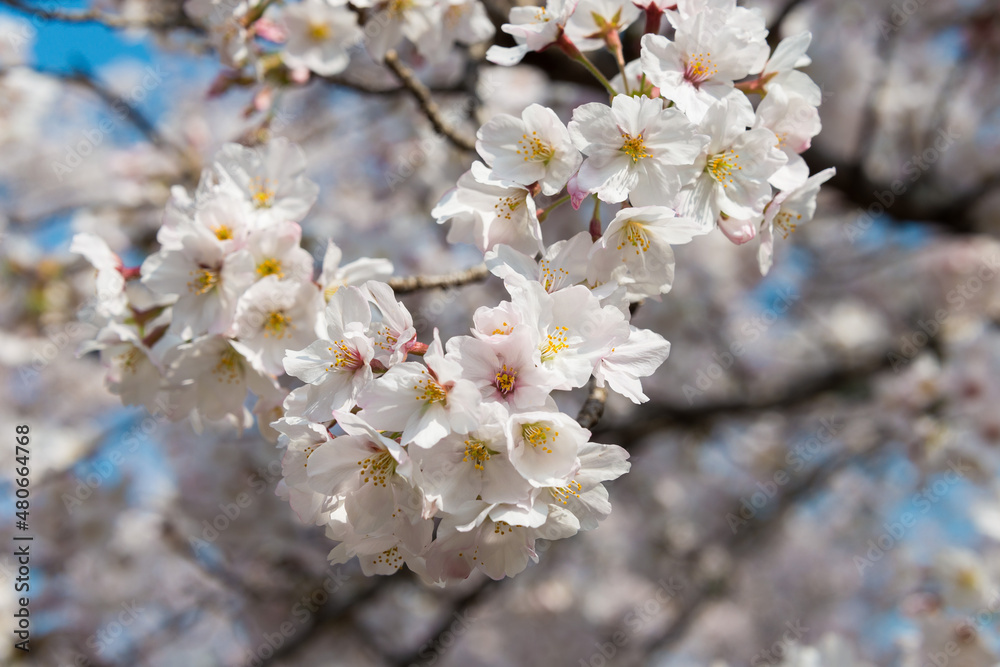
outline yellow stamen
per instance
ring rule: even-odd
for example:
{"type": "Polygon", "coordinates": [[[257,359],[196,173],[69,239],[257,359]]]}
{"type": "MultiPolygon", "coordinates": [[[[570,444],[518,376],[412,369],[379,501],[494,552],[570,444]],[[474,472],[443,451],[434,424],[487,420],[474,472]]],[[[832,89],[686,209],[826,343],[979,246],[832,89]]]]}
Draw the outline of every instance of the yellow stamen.
{"type": "Polygon", "coordinates": [[[523,161],[538,161],[548,164],[554,155],[555,151],[553,146],[541,140],[537,136],[537,132],[533,131],[530,137],[526,132],[518,142],[518,148],[515,153],[523,156],[523,161]]]}
{"type": "Polygon", "coordinates": [[[426,376],[417,381],[413,388],[418,393],[415,400],[431,403],[446,403],[447,395],[447,391],[432,378],[425,370],[421,373],[426,376]]]}
{"type": "Polygon", "coordinates": [[[361,467],[362,484],[371,481],[372,485],[386,487],[388,479],[395,473],[397,463],[387,451],[384,450],[356,463],[361,467]]]}
{"type": "Polygon", "coordinates": [[[233,384],[239,380],[241,367],[238,353],[231,348],[229,348],[221,354],[217,363],[212,372],[214,375],[218,376],[219,380],[229,384],[233,384]]]}
{"type": "Polygon", "coordinates": [[[265,320],[264,329],[264,336],[268,337],[272,334],[279,339],[284,338],[286,334],[286,330],[292,328],[292,321],[288,316],[280,312],[271,312],[265,320]]]}
{"type": "Polygon", "coordinates": [[[213,269],[202,267],[196,272],[193,271],[188,274],[195,277],[186,285],[190,291],[197,295],[203,295],[219,285],[220,279],[218,272],[213,269]]]}
{"type": "Polygon", "coordinates": [[[495,381],[495,385],[500,392],[505,396],[514,390],[518,371],[514,369],[510,369],[503,363],[501,370],[496,374],[495,381]]]}
{"type": "Polygon", "coordinates": [[[551,453],[554,451],[548,446],[550,438],[558,437],[559,432],[553,432],[552,428],[540,423],[534,423],[530,424],[523,424],[521,428],[523,437],[525,441],[532,445],[533,448],[539,448],[546,453],[551,453]]]}
{"type": "Polygon", "coordinates": [[[271,275],[276,275],[280,279],[284,279],[284,274],[282,270],[282,265],[280,261],[274,258],[268,258],[261,262],[257,267],[257,272],[262,278],[271,275]]]}
{"type": "Polygon", "coordinates": [[[718,182],[726,189],[733,181],[732,174],[734,170],[739,171],[743,169],[738,162],[740,156],[731,148],[726,151],[715,155],[708,159],[706,166],[706,171],[718,182]]]}
{"type": "Polygon", "coordinates": [[[332,31],[330,25],[326,23],[318,21],[311,21],[308,25],[307,33],[310,39],[314,41],[324,41],[330,38],[332,31]]]}
{"type": "Polygon", "coordinates": [[[624,131],[620,133],[624,140],[623,144],[620,150],[628,155],[633,161],[633,163],[637,163],[639,159],[651,157],[651,154],[647,152],[644,141],[644,138],[642,133],[634,137],[624,131]]]}
{"type": "Polygon", "coordinates": [[[484,470],[484,463],[490,460],[491,456],[498,452],[489,449],[486,442],[476,439],[464,440],[465,448],[465,454],[463,458],[463,462],[473,462],[475,469],[480,470],[484,470]]]}
{"type": "Polygon", "coordinates": [[[568,328],[564,327],[555,327],[552,332],[548,334],[545,343],[540,348],[542,361],[551,360],[557,353],[569,347],[567,340],[568,328]]]}
{"type": "Polygon", "coordinates": [[[642,223],[633,219],[626,222],[622,229],[617,249],[622,250],[626,244],[630,244],[634,248],[637,255],[650,249],[650,242],[644,226],[642,223]]]}

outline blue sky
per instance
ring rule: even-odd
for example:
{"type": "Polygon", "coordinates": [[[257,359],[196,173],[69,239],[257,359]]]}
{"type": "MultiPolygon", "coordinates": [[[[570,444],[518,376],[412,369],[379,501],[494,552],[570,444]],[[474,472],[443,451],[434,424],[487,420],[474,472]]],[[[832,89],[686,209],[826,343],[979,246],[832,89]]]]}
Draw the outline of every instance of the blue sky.
{"type": "MultiPolygon", "coordinates": [[[[93,70],[121,58],[128,58],[148,62],[153,58],[147,38],[135,40],[119,32],[97,24],[68,24],[55,21],[45,21],[37,18],[30,21],[36,32],[34,51],[35,61],[39,67],[49,70],[66,71],[83,67],[93,70]]],[[[15,11],[4,5],[0,5],[0,15],[28,18],[25,14],[15,11]]],[[[86,8],[88,2],[60,2],[61,9],[86,8]]]]}

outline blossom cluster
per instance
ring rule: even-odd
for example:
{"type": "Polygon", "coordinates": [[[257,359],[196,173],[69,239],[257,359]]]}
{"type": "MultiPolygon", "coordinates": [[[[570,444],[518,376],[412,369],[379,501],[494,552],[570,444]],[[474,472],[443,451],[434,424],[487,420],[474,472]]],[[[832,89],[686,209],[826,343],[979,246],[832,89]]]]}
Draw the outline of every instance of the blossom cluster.
{"type": "Polygon", "coordinates": [[[526,53],[556,47],[591,69],[611,94],[610,104],[590,103],[576,107],[567,126],[549,109],[532,104],[519,119],[504,115],[492,119],[479,130],[477,150],[488,165],[476,164],[459,182],[457,191],[437,210],[439,221],[454,219],[450,239],[476,242],[484,252],[501,243],[527,253],[542,249],[534,195],[555,195],[565,187],[575,208],[591,195],[602,202],[624,205],[605,230],[591,229],[596,241],[588,256],[590,284],[613,281],[626,286],[632,300],[668,292],[673,278],[672,246],[719,228],[732,243],[743,244],[759,236],[759,265],[765,275],[772,265],[775,231],[785,236],[813,216],[820,186],[836,173],[832,168],[811,176],[802,155],[820,129],[818,86],[798,68],[808,65],[809,32],[787,37],[771,53],[761,10],[738,7],[735,0],[690,0],[673,4],[611,0],[552,0],[543,8],[514,7],[504,28],[518,43],[513,47],[491,47],[486,58],[499,65],[515,65],[526,53]],[[619,34],[645,14],[646,24],[639,58],[626,64],[619,34]],[[583,53],[605,47],[617,58],[622,73],[608,82],[583,53]],[[503,192],[512,209],[499,217],[482,208],[485,198],[503,192]],[[658,33],[663,16],[668,19],[670,37],[658,33]]]}
{"type": "MultiPolygon", "coordinates": [[[[804,64],[809,34],[786,39],[770,54],[761,15],[724,0],[641,6],[618,0],[553,1],[543,8],[515,7],[505,28],[518,45],[490,48],[488,59],[514,65],[528,52],[555,46],[590,69],[612,97],[577,107],[566,125],[552,109],[533,103],[520,116],[498,115],[480,127],[475,145],[480,157],[431,211],[438,223],[451,223],[448,241],[476,245],[490,271],[502,280],[510,299],[476,310],[469,334],[442,340],[437,330],[420,342],[411,315],[386,281],[393,269],[386,260],[363,258],[341,267],[341,251],[331,240],[317,277],[299,225],[316,199],[317,187],[305,177],[303,152],[280,138],[258,150],[227,143],[204,172],[195,193],[174,188],[157,239],[161,248],[136,268],[128,268],[94,235],[79,235],[74,244],[98,269],[99,311],[108,319],[93,344],[109,369],[108,383],[127,402],[201,423],[225,421],[243,429],[256,421],[285,451],[279,491],[303,521],[320,525],[338,543],[329,556],[337,563],[357,556],[366,574],[389,574],[405,564],[429,583],[444,585],[478,570],[493,578],[516,575],[536,556],[536,539],[558,540],[595,527],[611,511],[604,483],[629,470],[624,449],[591,441],[591,433],[556,405],[554,392],[604,386],[639,404],[647,399],[640,383],[665,361],[671,346],[660,334],[630,324],[635,303],[670,291],[674,273],[673,247],[718,229],[740,244],[760,234],[760,270],[770,268],[774,229],[785,232],[812,216],[819,186],[833,171],[810,176],[800,154],[819,130],[817,87],[796,68],[804,64]],[[588,197],[595,201],[589,229],[546,244],[541,223],[563,201],[578,209],[588,197]],[[640,59],[625,64],[619,34],[646,12],[640,59]],[[608,82],[582,53],[605,46],[617,57],[622,74],[608,82]],[[600,218],[601,203],[622,205],[605,228],[600,218]],[[667,16],[672,37],[657,34],[661,16],[667,16]],[[257,397],[253,413],[245,407],[248,390],[257,397]]],[[[356,25],[343,4],[310,0],[283,8],[286,63],[323,73],[344,65],[336,30],[356,25]],[[295,35],[306,35],[324,48],[300,50],[295,35]]],[[[441,6],[412,1],[387,8],[402,31],[368,48],[383,55],[404,34],[420,48],[424,38],[443,44],[441,6]]]]}
{"type": "Polygon", "coordinates": [[[512,300],[476,311],[472,333],[442,342],[435,330],[430,344],[418,342],[412,317],[383,279],[393,271],[387,260],[363,259],[341,266],[339,249],[331,242],[315,279],[312,258],[301,246],[301,221],[316,197],[317,187],[303,176],[304,154],[285,140],[276,140],[261,150],[227,144],[204,173],[195,194],[175,188],[157,238],[161,248],[136,268],[129,268],[94,234],[78,234],[71,249],[85,255],[97,269],[98,310],[107,321],[87,350],[100,350],[110,388],[126,402],[200,425],[221,421],[242,428],[252,424],[253,414],[244,407],[249,390],[255,395],[258,424],[272,423],[280,446],[286,448],[280,489],[302,519],[322,525],[339,544],[330,558],[359,557],[366,573],[389,573],[405,563],[433,583],[465,578],[475,566],[494,577],[516,574],[526,566],[537,537],[556,539],[596,525],[611,509],[602,483],[627,471],[626,453],[619,447],[591,442],[589,432],[556,408],[551,392],[582,387],[593,376],[639,401],[639,380],[665,359],[670,345],[653,332],[632,333],[626,308],[608,305],[574,277],[544,284],[513,273],[506,277],[512,300]],[[289,394],[277,380],[285,374],[303,382],[289,394]]]}

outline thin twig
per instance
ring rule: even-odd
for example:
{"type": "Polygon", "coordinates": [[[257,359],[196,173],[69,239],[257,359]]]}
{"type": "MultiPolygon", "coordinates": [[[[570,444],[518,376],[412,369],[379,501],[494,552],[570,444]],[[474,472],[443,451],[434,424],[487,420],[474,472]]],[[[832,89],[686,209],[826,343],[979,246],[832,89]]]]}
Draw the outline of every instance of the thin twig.
{"type": "Polygon", "coordinates": [[[490,274],[485,265],[479,265],[465,270],[439,275],[419,275],[391,278],[387,281],[389,285],[396,294],[404,294],[427,289],[456,287],[485,280],[490,274]]]}
{"type": "Polygon", "coordinates": [[[467,151],[475,151],[475,140],[460,133],[443,118],[440,109],[432,98],[429,90],[399,58],[395,51],[391,50],[385,55],[384,62],[416,100],[421,110],[431,123],[435,131],[447,139],[457,148],[467,151]]]}

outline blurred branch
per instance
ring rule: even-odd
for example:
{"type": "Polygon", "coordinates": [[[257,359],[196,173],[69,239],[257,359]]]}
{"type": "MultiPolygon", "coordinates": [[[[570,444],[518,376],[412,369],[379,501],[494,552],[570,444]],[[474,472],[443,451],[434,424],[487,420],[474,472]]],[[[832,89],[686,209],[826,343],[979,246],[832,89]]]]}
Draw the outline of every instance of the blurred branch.
{"type": "Polygon", "coordinates": [[[469,592],[454,600],[449,606],[446,613],[442,614],[433,631],[429,633],[426,640],[422,642],[410,653],[390,660],[389,664],[395,667],[410,667],[421,664],[428,660],[426,649],[445,646],[442,642],[443,636],[455,624],[455,619],[463,616],[465,611],[469,609],[508,579],[495,580],[487,578],[469,592]]]}
{"type": "Polygon", "coordinates": [[[183,11],[181,3],[176,3],[177,12],[172,15],[154,15],[147,19],[136,20],[94,9],[71,11],[55,9],[51,10],[33,6],[22,0],[0,0],[0,3],[20,12],[45,21],[80,24],[98,24],[117,29],[140,28],[163,30],[181,28],[201,32],[201,28],[192,22],[183,11]]]}
{"type": "MultiPolygon", "coordinates": [[[[187,159],[187,152],[164,137],[155,124],[130,102],[100,82],[88,72],[79,68],[69,72],[62,72],[38,68],[32,68],[36,73],[82,87],[92,92],[107,106],[115,112],[123,112],[123,117],[145,136],[147,140],[158,148],[174,152],[179,157],[187,159]]],[[[0,78],[8,73],[8,69],[0,69],[0,78]]]]}
{"type": "Polygon", "coordinates": [[[147,138],[152,144],[161,149],[170,149],[182,154],[182,150],[171,144],[159,131],[150,119],[149,119],[132,104],[93,77],[88,72],[77,69],[67,75],[45,72],[51,76],[58,76],[69,82],[79,85],[91,91],[113,110],[124,109],[129,122],[147,138]]]}
{"type": "MultiPolygon", "coordinates": [[[[380,577],[370,583],[366,584],[364,588],[353,596],[335,606],[329,603],[316,611],[311,617],[311,624],[274,650],[270,657],[265,658],[261,657],[256,664],[260,667],[276,664],[293,655],[300,649],[319,637],[324,629],[347,618],[357,607],[372,598],[381,591],[386,589],[392,581],[393,577],[380,577]]],[[[320,589],[321,583],[315,588],[320,589]]]]}
{"type": "MultiPolygon", "coordinates": [[[[881,66],[875,69],[874,78],[866,96],[860,126],[860,132],[856,148],[861,169],[858,173],[863,173],[863,166],[876,149],[876,142],[881,125],[878,112],[880,98],[886,92],[891,81],[890,73],[892,68],[898,42],[897,33],[893,32],[878,42],[877,56],[881,66]]],[[[891,17],[887,14],[879,19],[886,24],[891,17]]]]}
{"type": "Polygon", "coordinates": [[[777,45],[782,35],[782,28],[785,21],[794,10],[805,2],[805,0],[788,0],[781,8],[779,12],[768,27],[768,35],[767,40],[772,49],[777,45]]]}
{"type": "MultiPolygon", "coordinates": [[[[408,88],[404,86],[385,87],[371,84],[367,82],[338,75],[322,76],[313,74],[312,78],[332,85],[350,89],[361,93],[373,95],[395,95],[407,92],[408,88]]],[[[457,93],[466,91],[464,85],[453,86],[427,87],[428,93],[457,93]]]]}
{"type": "Polygon", "coordinates": [[[596,379],[592,377],[588,384],[588,395],[585,401],[581,407],[577,417],[577,422],[583,427],[589,429],[593,429],[598,423],[603,415],[608,394],[606,387],[598,387],[596,383],[596,379]]]}
{"type": "MultiPolygon", "coordinates": [[[[785,517],[799,504],[822,490],[836,474],[853,464],[864,463],[880,451],[880,446],[876,445],[861,453],[843,455],[833,461],[823,462],[794,482],[779,498],[776,510],[766,518],[755,521],[738,532],[730,535],[724,540],[724,547],[733,558],[733,562],[740,563],[739,558],[762,541],[770,537],[783,525],[785,517]]],[[[677,612],[673,621],[658,635],[638,649],[635,655],[646,661],[654,652],[663,651],[682,639],[705,605],[726,593],[725,582],[710,579],[702,584],[677,612]]],[[[690,552],[695,557],[717,543],[717,539],[709,537],[701,545],[690,552]]]]}
{"type": "Polygon", "coordinates": [[[607,425],[599,430],[615,433],[622,440],[628,441],[655,430],[671,426],[689,426],[703,423],[722,414],[733,414],[789,408],[809,401],[823,394],[847,389],[889,367],[891,363],[890,348],[860,363],[847,367],[835,367],[816,375],[791,382],[786,386],[768,394],[751,390],[741,397],[685,406],[663,402],[652,402],[643,406],[643,415],[656,415],[643,418],[631,418],[623,423],[607,425]]]}
{"type": "Polygon", "coordinates": [[[475,150],[475,140],[460,133],[444,119],[438,106],[433,100],[428,89],[405,64],[400,61],[398,55],[395,51],[391,50],[385,55],[384,62],[400,81],[404,88],[410,91],[424,114],[431,123],[435,131],[447,139],[459,149],[471,152],[475,150]]]}
{"type": "Polygon", "coordinates": [[[419,275],[391,278],[387,282],[396,294],[404,294],[427,289],[456,287],[485,280],[490,274],[485,265],[479,265],[468,269],[447,274],[433,275],[419,275]]]}

